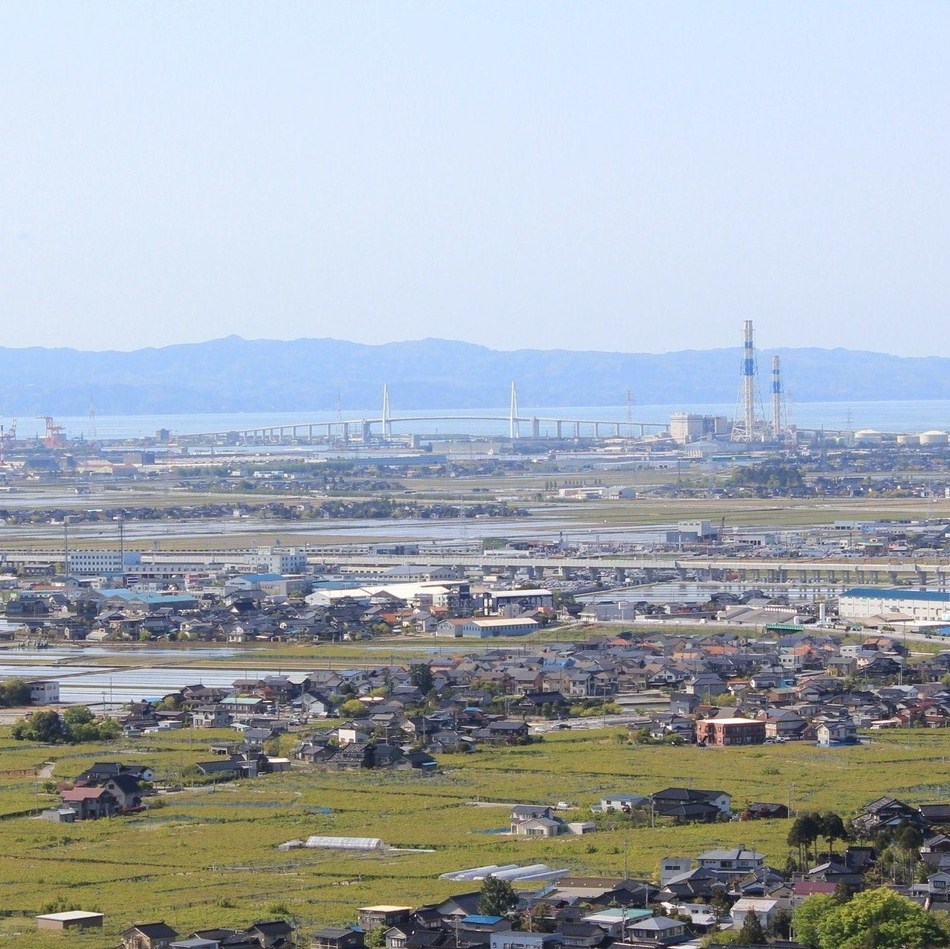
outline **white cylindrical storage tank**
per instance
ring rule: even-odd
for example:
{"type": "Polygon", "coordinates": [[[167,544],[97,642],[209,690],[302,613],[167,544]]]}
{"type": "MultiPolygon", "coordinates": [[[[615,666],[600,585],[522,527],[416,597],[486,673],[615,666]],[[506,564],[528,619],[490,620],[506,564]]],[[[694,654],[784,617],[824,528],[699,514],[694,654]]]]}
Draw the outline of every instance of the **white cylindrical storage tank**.
{"type": "Polygon", "coordinates": [[[897,436],[897,444],[905,446],[915,446],[920,444],[920,436],[916,434],[901,434],[897,436]]]}
{"type": "Polygon", "coordinates": [[[868,444],[879,444],[882,440],[882,433],[873,429],[866,429],[855,432],[855,438],[856,442],[868,444]]]}
{"type": "Polygon", "coordinates": [[[947,445],[950,441],[950,437],[946,432],[938,430],[931,430],[920,434],[920,445],[947,445]]]}

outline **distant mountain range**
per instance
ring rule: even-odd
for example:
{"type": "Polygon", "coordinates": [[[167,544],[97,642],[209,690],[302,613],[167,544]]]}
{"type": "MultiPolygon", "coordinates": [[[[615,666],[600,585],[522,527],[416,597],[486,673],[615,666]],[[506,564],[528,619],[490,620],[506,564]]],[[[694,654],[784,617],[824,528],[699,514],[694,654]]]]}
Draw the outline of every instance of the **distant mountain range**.
{"type": "MultiPolygon", "coordinates": [[[[394,412],[415,409],[493,407],[507,409],[511,381],[517,382],[520,407],[623,405],[629,392],[638,404],[734,403],[740,386],[740,348],[648,354],[553,350],[496,351],[479,345],[434,339],[367,346],[333,339],[304,339],[293,341],[245,340],[235,336],[213,341],[123,352],[89,352],[66,349],[0,348],[0,416],[85,415],[93,403],[99,415],[133,414],[344,410],[380,406],[383,383],[388,383],[394,412]]],[[[950,399],[950,357],[903,357],[841,349],[807,349],[764,350],[758,355],[759,385],[764,402],[769,399],[771,355],[780,355],[784,385],[790,399],[797,402],[950,399]]]]}

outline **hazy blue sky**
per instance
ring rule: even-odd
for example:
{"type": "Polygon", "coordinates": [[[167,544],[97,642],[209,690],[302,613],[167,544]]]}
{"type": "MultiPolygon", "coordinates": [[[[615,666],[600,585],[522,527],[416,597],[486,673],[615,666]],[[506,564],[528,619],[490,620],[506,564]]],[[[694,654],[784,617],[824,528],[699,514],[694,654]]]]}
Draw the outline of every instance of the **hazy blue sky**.
{"type": "Polygon", "coordinates": [[[950,355],[950,337],[941,336],[950,297],[950,4],[943,2],[447,2],[60,2],[0,0],[0,345],[130,349],[237,334],[250,338],[335,337],[369,343],[438,335],[492,346],[653,351],[739,345],[743,319],[754,318],[760,346],[843,346],[907,354],[950,355]]]}

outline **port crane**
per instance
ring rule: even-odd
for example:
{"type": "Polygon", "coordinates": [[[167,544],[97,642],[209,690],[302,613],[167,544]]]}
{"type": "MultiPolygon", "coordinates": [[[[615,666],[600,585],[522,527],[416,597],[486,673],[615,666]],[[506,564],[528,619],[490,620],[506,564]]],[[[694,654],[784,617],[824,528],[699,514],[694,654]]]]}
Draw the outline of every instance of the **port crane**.
{"type": "Polygon", "coordinates": [[[43,441],[45,446],[51,450],[62,446],[62,436],[66,430],[63,426],[56,423],[53,417],[49,416],[38,416],[37,418],[44,419],[46,426],[46,432],[43,441]]]}

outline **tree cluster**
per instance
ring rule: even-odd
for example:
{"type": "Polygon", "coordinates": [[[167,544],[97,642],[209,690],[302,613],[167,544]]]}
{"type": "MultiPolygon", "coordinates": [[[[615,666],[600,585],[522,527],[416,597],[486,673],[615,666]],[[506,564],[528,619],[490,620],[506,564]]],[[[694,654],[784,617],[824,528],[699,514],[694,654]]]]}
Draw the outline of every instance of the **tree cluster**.
{"type": "Polygon", "coordinates": [[[0,707],[17,707],[29,705],[31,700],[30,687],[23,679],[13,678],[0,683],[0,707]]]}
{"type": "Polygon", "coordinates": [[[796,940],[815,949],[925,949],[939,949],[950,946],[950,933],[937,917],[914,902],[885,887],[861,892],[845,903],[826,895],[810,896],[796,910],[793,917],[793,926],[796,940]]]}
{"type": "Polygon", "coordinates": [[[829,810],[821,813],[815,812],[798,815],[787,835],[787,842],[789,846],[798,848],[799,856],[799,866],[804,866],[808,856],[809,847],[813,848],[814,862],[818,863],[817,841],[821,839],[827,841],[829,854],[835,840],[847,840],[849,836],[848,831],[840,815],[829,810]]]}
{"type": "Polygon", "coordinates": [[[96,717],[86,706],[78,705],[65,709],[62,715],[52,710],[38,710],[12,726],[11,734],[17,740],[24,740],[52,744],[73,744],[85,742],[112,740],[118,736],[121,730],[119,725],[115,720],[103,717],[96,717]]]}
{"type": "Polygon", "coordinates": [[[732,486],[743,488],[751,488],[760,493],[781,494],[802,494],[805,489],[805,483],[800,469],[793,465],[780,464],[767,462],[746,467],[739,467],[727,482],[732,486]]]}

